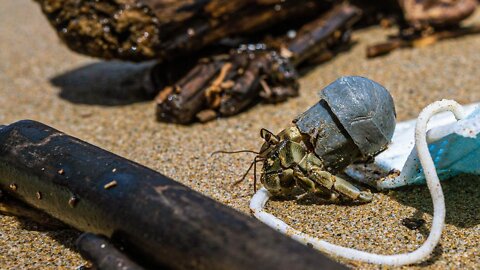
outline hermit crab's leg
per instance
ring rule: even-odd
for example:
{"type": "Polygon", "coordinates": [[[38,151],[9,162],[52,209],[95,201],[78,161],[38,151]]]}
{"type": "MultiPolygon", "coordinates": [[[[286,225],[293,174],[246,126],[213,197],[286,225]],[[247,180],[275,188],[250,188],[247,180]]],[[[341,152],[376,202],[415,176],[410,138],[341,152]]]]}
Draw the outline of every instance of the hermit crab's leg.
{"type": "Polygon", "coordinates": [[[332,202],[337,202],[347,200],[347,201],[370,202],[373,198],[372,194],[368,191],[363,191],[358,188],[349,182],[339,177],[315,167],[314,169],[305,176],[299,171],[295,171],[295,176],[298,181],[299,186],[305,187],[305,186],[309,187],[308,192],[324,194],[326,190],[330,192],[330,197],[325,198],[332,202]]]}
{"type": "Polygon", "coordinates": [[[372,193],[369,191],[363,191],[348,181],[342,178],[329,173],[330,172],[320,170],[319,168],[313,168],[309,176],[317,181],[321,181],[327,179],[333,182],[332,190],[339,193],[343,198],[347,197],[347,198],[355,201],[364,202],[368,202],[372,201],[373,197],[372,193]]]}
{"type": "Polygon", "coordinates": [[[273,195],[281,197],[287,197],[291,196],[294,192],[295,182],[292,169],[283,169],[285,170],[273,171],[269,172],[262,175],[262,182],[265,188],[267,188],[273,195]]]}
{"type": "MultiPolygon", "coordinates": [[[[309,154],[306,159],[306,170],[295,170],[295,176],[298,181],[299,186],[304,187],[307,191],[315,193],[325,194],[326,191],[331,196],[326,198],[332,202],[336,202],[344,200],[349,200],[361,202],[370,202],[373,198],[372,194],[368,191],[362,191],[350,182],[323,170],[318,164],[319,161],[317,157],[312,154],[309,154]]],[[[304,164],[300,164],[301,166],[305,166],[304,164]]]]}

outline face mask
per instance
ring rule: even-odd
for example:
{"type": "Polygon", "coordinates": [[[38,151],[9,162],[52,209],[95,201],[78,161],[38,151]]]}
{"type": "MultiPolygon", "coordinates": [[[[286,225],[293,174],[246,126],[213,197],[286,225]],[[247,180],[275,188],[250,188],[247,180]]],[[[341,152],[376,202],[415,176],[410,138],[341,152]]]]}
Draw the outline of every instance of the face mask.
{"type": "MultiPolygon", "coordinates": [[[[428,126],[431,128],[427,134],[428,147],[436,168],[440,181],[462,174],[473,174],[480,175],[480,103],[464,106],[460,121],[456,121],[452,114],[448,112],[439,113],[431,118],[428,126]]],[[[364,165],[354,165],[347,168],[346,173],[357,180],[380,189],[390,189],[408,185],[414,185],[425,184],[425,175],[419,161],[415,146],[415,129],[416,119],[397,124],[391,143],[387,150],[377,156],[373,167],[385,173],[393,171],[402,171],[398,177],[388,177],[379,180],[370,176],[364,165]]]]}
{"type": "Polygon", "coordinates": [[[456,102],[449,100],[442,100],[427,106],[422,112],[416,121],[410,121],[398,124],[393,137],[391,147],[376,158],[375,166],[386,171],[402,169],[400,175],[373,181],[366,178],[364,174],[366,170],[351,167],[346,172],[355,178],[381,189],[386,189],[415,184],[427,184],[431,195],[434,207],[433,220],[429,236],[422,246],[412,252],[393,255],[381,255],[335,245],[308,235],[294,229],[281,220],[263,210],[270,196],[267,190],[262,188],[253,196],[250,205],[253,215],[271,227],[289,236],[302,243],[310,245],[319,250],[340,257],[372,263],[399,266],[419,262],[427,258],[438,243],[444,226],[445,214],[445,203],[442,189],[439,181],[463,173],[480,174],[480,108],[469,107],[465,110],[456,102]],[[446,115],[431,116],[444,111],[452,111],[458,121],[453,123],[446,115]],[[427,124],[431,118],[433,128],[427,134],[427,124]],[[407,144],[412,145],[413,149],[405,150],[407,144]],[[466,111],[471,113],[468,117],[466,111]]]}

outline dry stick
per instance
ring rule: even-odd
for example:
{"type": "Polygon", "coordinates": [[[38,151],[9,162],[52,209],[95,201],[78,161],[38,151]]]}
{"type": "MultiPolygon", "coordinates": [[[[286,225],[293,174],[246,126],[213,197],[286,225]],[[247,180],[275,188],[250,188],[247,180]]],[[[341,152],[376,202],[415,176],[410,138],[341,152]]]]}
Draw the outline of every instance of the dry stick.
{"type": "Polygon", "coordinates": [[[463,27],[457,29],[440,31],[426,36],[415,38],[411,40],[407,40],[400,38],[396,38],[386,42],[374,45],[367,47],[367,57],[371,58],[387,54],[394,50],[399,48],[403,48],[420,47],[429,45],[441,40],[449,39],[469,35],[476,34],[480,33],[480,25],[473,25],[475,26],[463,27]]]}
{"type": "Polygon", "coordinates": [[[329,50],[332,45],[340,43],[341,40],[345,31],[349,30],[354,23],[358,21],[361,15],[361,11],[356,7],[349,5],[339,5],[319,18],[307,24],[300,28],[296,37],[292,41],[288,42],[287,47],[292,62],[296,65],[298,65],[314,55],[320,55],[324,52],[329,50]]]}
{"type": "Polygon", "coordinates": [[[341,265],[330,260],[315,251],[281,235],[258,221],[221,204],[159,173],[70,136],[35,121],[21,121],[0,128],[0,188],[11,196],[30,204],[78,230],[106,236],[116,243],[121,242],[127,253],[142,262],[152,262],[157,270],[162,266],[178,269],[317,269],[346,269],[341,265]],[[114,188],[103,188],[114,179],[117,184],[114,188]],[[37,191],[43,194],[40,200],[36,196],[37,191]],[[17,185],[14,191],[8,187],[13,184],[17,185]],[[77,199],[75,204],[69,203],[73,197],[77,199]]]}
{"type": "MultiPolygon", "coordinates": [[[[215,57],[207,62],[201,61],[194,70],[202,66],[215,65],[220,66],[232,64],[232,68],[228,67],[228,73],[213,78],[224,78],[223,82],[230,81],[234,83],[222,90],[223,94],[219,104],[215,103],[211,104],[196,102],[183,97],[188,94],[182,92],[184,79],[177,83],[179,93],[171,93],[171,88],[166,88],[159,93],[162,98],[158,100],[157,113],[159,120],[176,122],[185,124],[193,121],[195,116],[201,120],[209,120],[215,117],[215,111],[224,116],[234,115],[246,108],[258,97],[261,90],[260,85],[266,92],[261,96],[268,102],[278,102],[298,94],[298,86],[295,73],[291,75],[286,74],[289,70],[275,69],[275,66],[285,60],[269,50],[256,52],[247,50],[242,52],[233,51],[227,59],[215,57]],[[278,84],[274,87],[266,82],[272,77],[289,77],[293,78],[278,82],[270,82],[278,84]]],[[[348,5],[339,5],[329,12],[301,28],[295,38],[291,40],[282,38],[285,47],[281,50],[295,65],[299,65],[310,57],[326,52],[333,46],[344,41],[344,33],[358,20],[361,13],[359,9],[348,5]]],[[[201,84],[190,84],[189,91],[197,93],[196,97],[200,98],[206,95],[207,90],[217,86],[218,82],[208,83],[207,87],[203,80],[201,84]]],[[[195,75],[191,72],[186,76],[192,78],[199,75],[195,75]]],[[[207,77],[212,78],[210,72],[207,77]]],[[[217,68],[214,72],[220,72],[217,68]]]]}
{"type": "MultiPolygon", "coordinates": [[[[286,49],[280,50],[288,55],[287,59],[294,65],[298,65],[313,55],[329,50],[333,44],[338,44],[339,40],[343,33],[347,30],[358,20],[361,13],[359,9],[349,5],[339,5],[319,18],[307,24],[300,29],[297,35],[293,40],[287,41],[285,45],[286,49]]],[[[246,70],[249,76],[244,76],[239,79],[238,85],[244,85],[239,90],[235,91],[235,95],[227,95],[222,102],[220,113],[226,116],[238,113],[251,103],[259,95],[260,85],[267,91],[272,92],[272,88],[266,81],[259,72],[263,71],[267,79],[273,75],[268,73],[269,70],[258,70],[258,66],[268,67],[275,64],[274,60],[267,58],[272,55],[265,54],[259,57],[256,61],[252,61],[250,65],[246,70]]],[[[267,102],[277,102],[286,99],[277,95],[267,95],[265,98],[267,102]]],[[[287,97],[297,94],[297,89],[294,91],[286,91],[284,92],[287,97]]],[[[280,87],[290,88],[288,87],[298,88],[294,85],[280,85],[280,87]]]]}
{"type": "Polygon", "coordinates": [[[204,107],[207,100],[205,93],[209,82],[217,73],[221,68],[222,62],[213,62],[206,64],[200,64],[195,67],[173,87],[173,91],[168,88],[164,88],[159,94],[156,99],[157,104],[157,120],[171,122],[187,123],[191,121],[200,110],[204,107]],[[165,91],[173,92],[169,94],[165,94],[165,91]],[[197,91],[200,89],[204,91],[197,91]]]}

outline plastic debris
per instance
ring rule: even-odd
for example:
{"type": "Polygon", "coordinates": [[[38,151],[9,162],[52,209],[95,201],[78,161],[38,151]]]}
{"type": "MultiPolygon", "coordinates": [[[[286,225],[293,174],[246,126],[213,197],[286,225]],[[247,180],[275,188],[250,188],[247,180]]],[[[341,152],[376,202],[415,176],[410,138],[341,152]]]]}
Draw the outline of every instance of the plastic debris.
{"type": "MultiPolygon", "coordinates": [[[[430,233],[426,241],[417,250],[407,253],[392,255],[381,255],[335,245],[320,239],[312,237],[293,228],[274,216],[264,211],[264,207],[271,196],[267,190],[262,188],[251,198],[250,208],[254,216],[272,228],[304,244],[313,246],[314,248],[327,253],[349,259],[379,264],[398,266],[420,262],[428,257],[439,242],[445,221],[445,201],[439,178],[436,171],[435,164],[446,164],[446,167],[440,167],[447,170],[458,167],[460,171],[464,166],[461,157],[467,157],[471,154],[463,155],[448,154],[448,150],[442,142],[448,142],[457,147],[462,147],[457,150],[467,153],[468,146],[462,143],[465,139],[472,139],[478,142],[480,113],[476,111],[468,118],[450,125],[433,130],[427,134],[427,123],[433,115],[445,111],[450,111],[454,113],[456,119],[464,119],[465,113],[460,105],[454,101],[448,100],[442,100],[427,106],[418,117],[415,128],[415,147],[405,163],[403,173],[395,179],[415,179],[421,173],[425,174],[425,179],[432,198],[434,213],[430,233]],[[420,173],[418,169],[419,163],[423,169],[420,173]],[[440,144],[432,144],[429,148],[428,142],[433,143],[437,142],[440,144]],[[453,162],[440,162],[444,160],[450,160],[453,162]],[[430,154],[432,151],[435,163],[430,154]],[[453,159],[457,155],[461,159],[453,159]]],[[[450,171],[447,175],[451,175],[454,170],[450,171]]]]}
{"type": "MultiPolygon", "coordinates": [[[[429,151],[433,158],[437,172],[441,180],[445,180],[460,174],[480,174],[480,103],[464,106],[464,115],[469,114],[469,116],[456,122],[454,117],[447,112],[433,116],[429,123],[430,130],[427,134],[427,140],[429,144],[429,151]]],[[[380,180],[369,177],[368,172],[360,166],[352,166],[346,169],[346,173],[357,180],[368,184],[374,186],[379,189],[390,189],[408,185],[421,184],[425,184],[425,179],[423,171],[419,163],[414,146],[414,131],[417,120],[416,119],[397,124],[391,143],[388,149],[380,154],[376,157],[374,167],[386,173],[395,170],[404,172],[399,177],[392,177],[380,180]],[[407,175],[405,166],[414,166],[416,170],[412,170],[413,174],[407,175]],[[409,164],[407,164],[407,159],[410,159],[409,164]]]]}

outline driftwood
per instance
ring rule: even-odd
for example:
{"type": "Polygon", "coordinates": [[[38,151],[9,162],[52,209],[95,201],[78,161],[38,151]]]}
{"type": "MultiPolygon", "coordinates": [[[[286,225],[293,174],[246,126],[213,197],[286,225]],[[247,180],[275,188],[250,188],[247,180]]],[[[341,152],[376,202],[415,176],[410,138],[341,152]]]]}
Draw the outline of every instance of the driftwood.
{"type": "Polygon", "coordinates": [[[459,23],[473,13],[477,4],[477,0],[349,0],[167,0],[36,0],[41,6],[43,11],[60,37],[72,50],[95,57],[133,61],[155,60],[159,64],[145,70],[145,76],[138,76],[141,82],[126,87],[140,85],[137,96],[156,97],[157,120],[186,124],[196,121],[207,121],[217,117],[233,115],[260,101],[270,103],[280,102],[298,95],[297,73],[294,69],[306,62],[317,64],[332,58],[342,45],[347,45],[354,22],[361,21],[356,27],[379,23],[385,26],[394,24],[399,27],[399,34],[382,43],[368,46],[367,57],[373,57],[387,53],[397,48],[423,46],[439,40],[477,32],[476,27],[460,28],[459,23]]]}
{"type": "Polygon", "coordinates": [[[338,45],[348,43],[350,38],[349,33],[350,28],[359,18],[361,13],[359,9],[349,5],[339,5],[319,18],[301,27],[294,37],[283,37],[281,41],[277,41],[277,47],[271,48],[264,44],[257,44],[245,45],[239,49],[231,51],[229,55],[222,55],[202,60],[185,76],[172,86],[164,88],[157,96],[157,116],[158,120],[186,124],[195,120],[206,121],[219,116],[227,116],[236,114],[247,107],[260,97],[267,102],[279,102],[291,97],[298,95],[297,75],[294,67],[299,65],[308,60],[317,59],[326,60],[334,56],[335,49],[338,45]]]}
{"type": "Polygon", "coordinates": [[[175,1],[165,0],[107,0],[103,1],[89,0],[36,0],[41,6],[43,11],[46,15],[62,40],[73,50],[84,54],[107,59],[117,59],[137,61],[151,59],[163,60],[170,59],[196,51],[227,36],[249,33],[267,28],[279,22],[296,18],[314,16],[323,10],[327,9],[332,5],[327,1],[303,0],[289,0],[285,1],[269,0],[179,0],[175,1]]]}
{"type": "MultiPolygon", "coordinates": [[[[138,263],[146,264],[155,269],[165,266],[178,269],[344,269],[341,265],[330,260],[314,250],[276,232],[259,221],[238,212],[198,193],[152,170],[60,132],[50,127],[34,121],[20,121],[0,129],[0,188],[7,195],[18,199],[79,230],[105,236],[138,263]]],[[[84,252],[92,242],[104,241],[100,239],[85,238],[79,241],[84,252]]],[[[91,250],[96,257],[96,261],[109,260],[91,250]]],[[[111,253],[114,261],[126,261],[120,256],[111,253]]]]}

